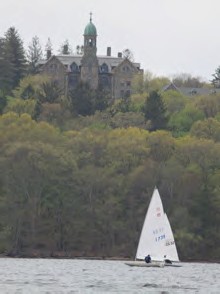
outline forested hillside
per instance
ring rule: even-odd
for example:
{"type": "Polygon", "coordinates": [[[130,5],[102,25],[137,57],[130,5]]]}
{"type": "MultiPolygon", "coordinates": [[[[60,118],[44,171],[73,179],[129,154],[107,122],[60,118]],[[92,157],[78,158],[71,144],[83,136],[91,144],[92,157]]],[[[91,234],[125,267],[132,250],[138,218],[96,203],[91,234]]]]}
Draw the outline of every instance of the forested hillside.
{"type": "MultiPolygon", "coordinates": [[[[144,81],[134,80],[133,85],[134,95],[113,101],[103,89],[92,91],[83,83],[66,97],[50,78],[29,71],[30,62],[19,63],[16,73],[10,68],[16,66],[11,59],[0,59],[0,168],[0,253],[21,256],[60,256],[134,257],[145,214],[155,185],[159,188],[163,203],[173,229],[181,260],[219,260],[220,248],[220,94],[184,96],[177,91],[162,91],[163,86],[170,82],[169,78],[146,76],[144,81]]],[[[10,36],[6,35],[5,40],[0,42],[0,53],[4,55],[10,46],[10,36]]],[[[198,79],[188,77],[188,81],[179,79],[179,83],[199,83],[198,79]]],[[[201,82],[200,87],[212,87],[201,82]]],[[[10,31],[12,35],[16,32],[10,31]]]]}

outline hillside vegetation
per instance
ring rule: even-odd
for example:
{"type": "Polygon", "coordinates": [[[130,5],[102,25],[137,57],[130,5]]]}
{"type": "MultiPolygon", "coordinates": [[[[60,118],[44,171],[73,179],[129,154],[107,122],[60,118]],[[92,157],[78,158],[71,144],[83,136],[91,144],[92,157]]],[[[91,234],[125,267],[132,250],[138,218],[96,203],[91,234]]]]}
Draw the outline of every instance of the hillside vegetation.
{"type": "MultiPolygon", "coordinates": [[[[136,80],[133,84],[134,95],[113,102],[103,88],[93,92],[83,83],[66,97],[51,79],[34,73],[23,73],[23,62],[21,74],[13,78],[14,85],[0,71],[0,246],[0,253],[15,256],[69,256],[134,257],[143,222],[154,187],[157,186],[174,232],[180,259],[185,260],[219,260],[220,250],[220,95],[215,93],[204,96],[185,96],[176,91],[161,91],[164,85],[171,81],[167,78],[145,77],[144,82],[136,80]]],[[[198,82],[198,79],[189,78],[188,82],[198,82]]],[[[211,87],[202,83],[199,87],[211,87]]],[[[10,69],[9,65],[5,64],[5,69],[10,69]]]]}

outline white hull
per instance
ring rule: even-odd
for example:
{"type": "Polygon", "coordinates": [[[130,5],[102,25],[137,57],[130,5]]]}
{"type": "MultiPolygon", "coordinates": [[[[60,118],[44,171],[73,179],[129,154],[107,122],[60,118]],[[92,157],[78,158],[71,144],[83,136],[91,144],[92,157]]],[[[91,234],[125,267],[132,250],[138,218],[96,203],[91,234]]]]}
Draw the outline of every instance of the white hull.
{"type": "Polygon", "coordinates": [[[165,263],[162,261],[152,261],[151,263],[147,263],[144,261],[129,261],[124,263],[129,266],[145,267],[164,267],[165,263]]]}
{"type": "Polygon", "coordinates": [[[172,267],[182,267],[182,265],[174,263],[170,264],[165,263],[166,268],[167,266],[172,267]]]}

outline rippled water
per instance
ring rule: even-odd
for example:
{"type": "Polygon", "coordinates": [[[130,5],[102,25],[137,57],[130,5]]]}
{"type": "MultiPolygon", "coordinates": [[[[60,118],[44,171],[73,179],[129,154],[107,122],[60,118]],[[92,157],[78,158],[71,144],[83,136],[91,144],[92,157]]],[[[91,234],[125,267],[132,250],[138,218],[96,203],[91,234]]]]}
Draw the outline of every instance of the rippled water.
{"type": "Polygon", "coordinates": [[[123,261],[80,260],[30,259],[20,259],[0,258],[0,293],[71,293],[159,293],[163,294],[170,293],[220,293],[220,264],[183,263],[181,268],[170,267],[160,268],[136,268],[125,265],[123,261]]]}

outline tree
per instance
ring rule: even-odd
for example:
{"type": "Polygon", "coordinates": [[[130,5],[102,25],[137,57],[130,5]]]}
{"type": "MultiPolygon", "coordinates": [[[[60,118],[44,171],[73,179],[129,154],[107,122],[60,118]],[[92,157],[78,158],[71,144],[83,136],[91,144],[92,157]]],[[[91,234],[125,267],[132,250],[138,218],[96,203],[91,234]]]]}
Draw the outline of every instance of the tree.
{"type": "Polygon", "coordinates": [[[13,69],[13,75],[12,88],[14,88],[18,85],[20,80],[26,75],[26,65],[25,52],[23,47],[23,43],[18,33],[14,27],[10,27],[6,33],[5,36],[5,44],[6,60],[12,65],[13,69]]]}
{"type": "Polygon", "coordinates": [[[183,74],[177,75],[173,78],[173,83],[178,87],[183,87],[198,88],[203,87],[205,84],[205,82],[201,80],[203,79],[199,77],[192,77],[191,75],[186,73],[181,73],[183,74]]]}
{"type": "Polygon", "coordinates": [[[61,45],[59,52],[60,50],[60,54],[66,55],[70,55],[72,52],[72,50],[68,40],[64,40],[66,41],[61,45]]]}
{"type": "Polygon", "coordinates": [[[70,105],[70,109],[72,113],[82,115],[84,116],[94,114],[94,91],[92,91],[87,83],[82,83],[82,82],[78,84],[76,88],[71,91],[70,90],[69,97],[70,105]]]}
{"type": "Polygon", "coordinates": [[[215,72],[212,76],[214,77],[211,81],[215,88],[220,88],[220,65],[215,71],[215,72]]]}
{"type": "Polygon", "coordinates": [[[38,72],[37,69],[37,65],[38,61],[42,58],[42,50],[39,39],[36,35],[35,37],[33,37],[31,42],[28,47],[27,58],[28,56],[29,66],[29,73],[31,74],[35,74],[38,72]]]}
{"type": "Polygon", "coordinates": [[[175,131],[175,135],[181,135],[189,131],[192,126],[196,121],[204,119],[204,115],[200,109],[195,108],[195,106],[190,103],[186,105],[185,108],[178,112],[173,113],[170,117],[168,124],[168,126],[174,133],[175,131]]]}
{"type": "Polygon", "coordinates": [[[5,107],[6,107],[7,103],[7,99],[3,92],[3,91],[0,90],[0,114],[2,114],[5,107]]]}
{"type": "Polygon", "coordinates": [[[13,65],[9,59],[8,58],[5,46],[5,39],[1,38],[0,39],[0,90],[2,91],[2,95],[4,93],[9,93],[12,87],[13,83],[13,65]]]}
{"type": "Polygon", "coordinates": [[[154,91],[161,91],[161,89],[165,86],[170,83],[170,82],[169,78],[161,76],[155,76],[149,71],[147,71],[144,76],[144,84],[143,84],[145,92],[151,93],[149,92],[154,91]]]}
{"type": "Polygon", "coordinates": [[[151,91],[145,102],[144,109],[143,109],[145,117],[145,121],[150,123],[150,125],[149,129],[152,131],[154,131],[158,129],[162,129],[165,128],[167,120],[166,115],[166,109],[164,105],[164,103],[160,94],[156,91],[151,91]]]}

